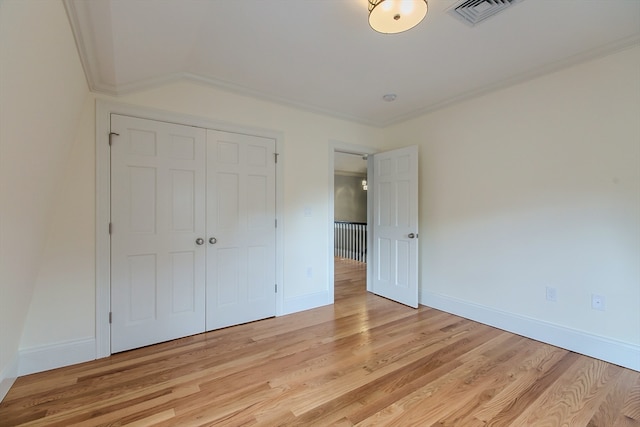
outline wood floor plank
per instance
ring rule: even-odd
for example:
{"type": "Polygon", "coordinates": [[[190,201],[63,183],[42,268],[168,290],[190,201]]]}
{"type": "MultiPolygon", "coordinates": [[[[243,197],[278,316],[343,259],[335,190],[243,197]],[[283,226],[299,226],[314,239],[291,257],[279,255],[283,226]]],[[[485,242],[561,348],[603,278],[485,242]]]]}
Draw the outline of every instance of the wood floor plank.
{"type": "MultiPolygon", "coordinates": [[[[521,365],[511,370],[507,369],[505,373],[509,378],[509,384],[484,404],[474,413],[474,417],[486,423],[491,422],[496,425],[500,425],[498,420],[504,417],[498,414],[502,414],[514,416],[518,414],[518,410],[511,409],[518,404],[522,405],[521,400],[528,394],[533,393],[535,396],[535,386],[544,372],[556,363],[567,354],[568,351],[546,345],[534,347],[531,356],[525,358],[521,365]]],[[[504,423],[501,425],[508,425],[504,423]]]]}
{"type": "Polygon", "coordinates": [[[628,395],[625,400],[625,403],[623,408],[622,413],[626,417],[634,420],[640,422],[640,376],[636,377],[635,381],[629,389],[628,395]]]}
{"type": "Polygon", "coordinates": [[[175,415],[174,410],[170,409],[140,419],[135,421],[124,424],[122,425],[129,427],[146,427],[151,425],[155,425],[162,421],[171,420],[175,415]]]}
{"type": "MultiPolygon", "coordinates": [[[[479,409],[515,381],[512,372],[518,369],[526,359],[530,357],[534,350],[527,339],[513,335],[501,345],[497,345],[482,354],[488,360],[481,370],[476,373],[477,378],[467,377],[464,385],[465,393],[474,397],[457,410],[448,411],[446,415],[434,424],[440,427],[449,426],[461,426],[484,425],[484,421],[480,420],[476,415],[479,409]]],[[[470,352],[459,359],[470,361],[469,356],[470,352]]]]}
{"type": "Polygon", "coordinates": [[[640,426],[640,422],[637,421],[623,415],[620,415],[613,426],[611,427],[636,427],[640,426]]]}
{"type": "Polygon", "coordinates": [[[629,395],[630,387],[636,377],[632,371],[628,370],[622,370],[616,381],[611,386],[607,394],[587,424],[588,427],[603,427],[614,426],[619,417],[626,417],[623,412],[624,407],[627,402],[627,396],[629,395]]]}
{"type": "MultiPolygon", "coordinates": [[[[500,388],[499,380],[501,376],[496,376],[494,371],[498,369],[502,370],[509,360],[518,355],[518,348],[507,348],[503,347],[501,352],[493,352],[493,357],[480,356],[472,358],[459,358],[467,361],[453,371],[440,377],[414,393],[396,401],[394,405],[402,406],[402,412],[394,411],[395,415],[392,419],[385,420],[383,424],[398,425],[466,425],[459,422],[461,418],[469,417],[470,413],[485,399],[486,390],[496,387],[500,388]]],[[[374,423],[380,423],[381,419],[377,418],[374,423]]]]}
{"type": "Polygon", "coordinates": [[[514,424],[529,425],[562,425],[568,423],[573,413],[583,409],[583,402],[596,390],[601,378],[605,373],[609,364],[594,359],[585,365],[575,363],[564,372],[558,378],[540,397],[538,404],[529,408],[516,419],[514,424]]]}
{"type": "Polygon", "coordinates": [[[460,427],[564,425],[579,427],[640,427],[640,373],[574,353],[426,307],[413,309],[365,292],[366,267],[361,263],[336,259],[335,305],[223,329],[118,354],[104,359],[19,378],[0,405],[0,426],[246,426],[405,426],[460,427]]]}

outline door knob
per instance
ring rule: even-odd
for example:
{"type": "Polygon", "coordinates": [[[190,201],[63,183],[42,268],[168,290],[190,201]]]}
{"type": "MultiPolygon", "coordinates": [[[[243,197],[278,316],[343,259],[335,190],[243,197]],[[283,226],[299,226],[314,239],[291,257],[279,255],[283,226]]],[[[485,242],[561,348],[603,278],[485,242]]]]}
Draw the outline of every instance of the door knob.
{"type": "Polygon", "coordinates": [[[416,237],[417,236],[413,233],[409,233],[408,236],[408,238],[412,239],[416,237]]]}
{"type": "Polygon", "coordinates": [[[204,239],[202,238],[197,238],[195,242],[198,245],[203,245],[204,243],[204,239]]]}
{"type": "Polygon", "coordinates": [[[217,243],[217,239],[215,237],[211,237],[209,240],[210,245],[211,244],[215,244],[217,243]]]}

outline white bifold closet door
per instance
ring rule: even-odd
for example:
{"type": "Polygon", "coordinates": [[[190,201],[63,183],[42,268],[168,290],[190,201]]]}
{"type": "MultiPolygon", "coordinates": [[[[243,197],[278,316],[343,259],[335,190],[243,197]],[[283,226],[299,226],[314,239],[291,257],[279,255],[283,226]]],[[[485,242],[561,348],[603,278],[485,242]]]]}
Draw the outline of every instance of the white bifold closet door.
{"type": "Polygon", "coordinates": [[[195,242],[205,234],[206,133],[204,129],[116,115],[111,116],[112,139],[111,156],[112,229],[111,234],[111,351],[116,352],[203,332],[205,325],[205,246],[195,242]]]}
{"type": "Polygon", "coordinates": [[[228,133],[113,114],[111,120],[112,141],[111,152],[111,352],[117,352],[275,315],[275,164],[273,160],[276,145],[273,139],[228,133]]]}
{"type": "Polygon", "coordinates": [[[276,230],[275,191],[275,140],[267,138],[209,130],[207,136],[207,228],[208,232],[206,301],[207,305],[206,328],[210,330],[270,317],[275,315],[276,296],[275,285],[275,234],[276,230]]]}

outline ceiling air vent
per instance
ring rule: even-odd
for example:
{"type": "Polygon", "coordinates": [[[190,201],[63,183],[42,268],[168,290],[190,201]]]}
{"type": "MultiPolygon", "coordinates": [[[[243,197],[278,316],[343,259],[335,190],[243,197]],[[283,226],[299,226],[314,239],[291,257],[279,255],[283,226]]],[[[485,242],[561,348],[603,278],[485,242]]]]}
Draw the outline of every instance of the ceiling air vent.
{"type": "Polygon", "coordinates": [[[515,4],[523,0],[464,0],[448,9],[448,13],[470,26],[474,26],[479,23],[515,4]]]}

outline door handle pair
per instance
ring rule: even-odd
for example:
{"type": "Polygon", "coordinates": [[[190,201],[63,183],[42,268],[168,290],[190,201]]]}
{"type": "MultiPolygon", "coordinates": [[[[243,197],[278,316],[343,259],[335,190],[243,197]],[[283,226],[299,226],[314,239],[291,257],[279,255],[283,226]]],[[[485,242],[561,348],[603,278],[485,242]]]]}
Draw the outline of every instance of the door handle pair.
{"type": "MultiPolygon", "coordinates": [[[[198,245],[203,245],[204,243],[204,239],[202,238],[197,238],[195,242],[198,245]]],[[[211,244],[215,244],[217,243],[217,239],[215,237],[211,237],[209,240],[210,245],[211,244]]]]}

